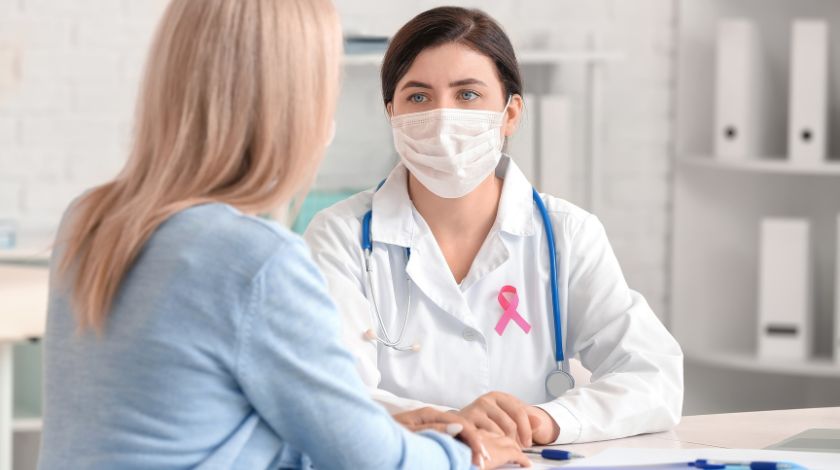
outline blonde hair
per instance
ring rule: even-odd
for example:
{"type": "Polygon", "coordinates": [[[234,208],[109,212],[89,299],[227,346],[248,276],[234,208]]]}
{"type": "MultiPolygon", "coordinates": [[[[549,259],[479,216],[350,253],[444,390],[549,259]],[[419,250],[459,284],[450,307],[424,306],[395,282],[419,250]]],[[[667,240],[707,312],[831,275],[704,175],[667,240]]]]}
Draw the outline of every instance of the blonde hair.
{"type": "Polygon", "coordinates": [[[173,0],[166,10],[153,42],[137,107],[134,141],[128,162],[116,179],[85,194],[73,210],[60,272],[72,272],[72,302],[80,326],[102,331],[119,285],[144,244],[163,221],[183,209],[207,202],[224,202],[247,212],[272,210],[308,188],[322,156],[329,134],[338,93],[341,49],[341,33],[337,13],[329,0],[173,0]]]}

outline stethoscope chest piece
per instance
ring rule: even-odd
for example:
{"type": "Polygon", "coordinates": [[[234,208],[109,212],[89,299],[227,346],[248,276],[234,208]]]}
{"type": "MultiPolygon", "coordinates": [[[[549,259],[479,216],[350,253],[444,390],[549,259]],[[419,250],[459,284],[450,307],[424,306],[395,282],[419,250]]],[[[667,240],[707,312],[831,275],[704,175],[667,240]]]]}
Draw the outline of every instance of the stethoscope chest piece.
{"type": "Polygon", "coordinates": [[[546,378],[546,391],[550,397],[558,398],[566,394],[570,390],[574,388],[575,382],[573,377],[567,372],[561,369],[556,369],[550,373],[546,378]]]}

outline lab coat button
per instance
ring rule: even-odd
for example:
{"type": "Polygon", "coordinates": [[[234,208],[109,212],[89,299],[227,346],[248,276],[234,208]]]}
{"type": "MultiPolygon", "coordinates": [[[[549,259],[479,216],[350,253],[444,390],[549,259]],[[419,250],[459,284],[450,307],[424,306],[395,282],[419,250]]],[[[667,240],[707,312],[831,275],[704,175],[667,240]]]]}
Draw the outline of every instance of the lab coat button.
{"type": "Polygon", "coordinates": [[[473,341],[477,340],[478,336],[476,332],[474,330],[468,329],[464,329],[462,335],[463,338],[468,341],[473,341]]]}

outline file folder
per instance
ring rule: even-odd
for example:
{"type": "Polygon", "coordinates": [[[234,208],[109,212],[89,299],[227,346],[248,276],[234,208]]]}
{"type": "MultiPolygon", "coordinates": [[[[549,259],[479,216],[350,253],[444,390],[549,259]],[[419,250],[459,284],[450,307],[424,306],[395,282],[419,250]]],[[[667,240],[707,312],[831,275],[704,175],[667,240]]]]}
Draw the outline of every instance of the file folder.
{"type": "Polygon", "coordinates": [[[810,223],[804,219],[767,218],[762,221],[761,232],[759,282],[759,356],[766,357],[804,360],[810,355],[812,302],[812,265],[810,239],[810,223]]]}
{"type": "Polygon", "coordinates": [[[725,19],[718,23],[716,58],[714,149],[717,157],[723,159],[757,159],[762,149],[763,133],[762,119],[764,76],[762,72],[764,62],[758,29],[753,22],[741,19],[725,19]]]}
{"type": "Polygon", "coordinates": [[[828,67],[829,28],[825,21],[817,20],[798,20],[793,23],[792,34],[789,107],[788,144],[789,158],[793,164],[813,165],[822,163],[826,158],[827,133],[828,67]]]}
{"type": "Polygon", "coordinates": [[[835,247],[836,251],[835,289],[834,293],[835,301],[834,310],[835,308],[834,323],[834,359],[840,366],[840,214],[838,214],[837,220],[836,239],[836,243],[835,247]]]}

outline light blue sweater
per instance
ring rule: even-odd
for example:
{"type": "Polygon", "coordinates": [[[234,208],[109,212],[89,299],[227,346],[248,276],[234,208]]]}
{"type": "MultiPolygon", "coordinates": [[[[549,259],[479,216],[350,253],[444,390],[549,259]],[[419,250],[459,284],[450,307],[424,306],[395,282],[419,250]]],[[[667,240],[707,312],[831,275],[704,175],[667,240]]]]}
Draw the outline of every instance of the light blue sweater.
{"type": "Polygon", "coordinates": [[[181,211],[160,226],[145,246],[119,288],[103,337],[79,331],[70,308],[67,286],[52,274],[45,348],[45,413],[40,465],[41,469],[162,469],[195,467],[213,469],[317,468],[321,469],[470,468],[470,450],[447,436],[431,432],[413,435],[395,423],[381,407],[370,400],[354,367],[354,360],[339,342],[339,316],[302,239],[277,225],[247,216],[224,204],[208,204],[181,211]]]}

